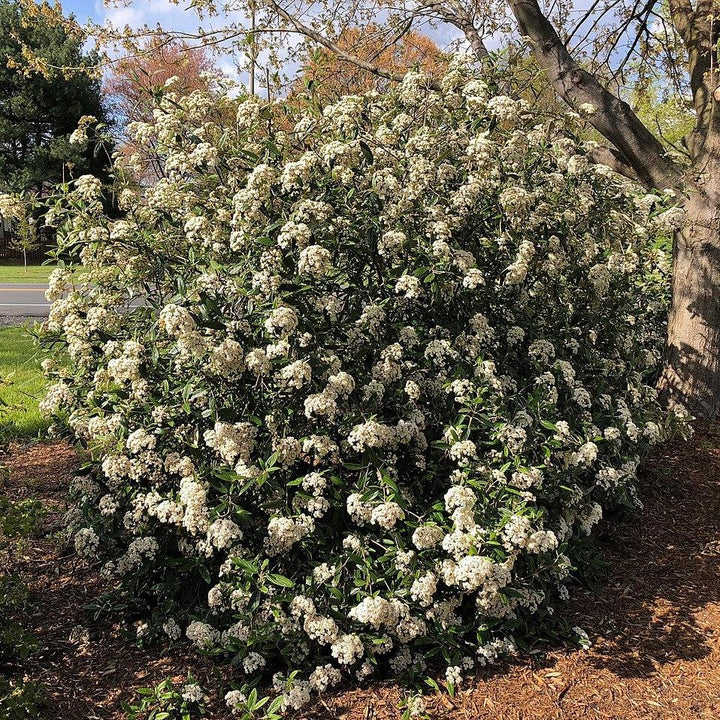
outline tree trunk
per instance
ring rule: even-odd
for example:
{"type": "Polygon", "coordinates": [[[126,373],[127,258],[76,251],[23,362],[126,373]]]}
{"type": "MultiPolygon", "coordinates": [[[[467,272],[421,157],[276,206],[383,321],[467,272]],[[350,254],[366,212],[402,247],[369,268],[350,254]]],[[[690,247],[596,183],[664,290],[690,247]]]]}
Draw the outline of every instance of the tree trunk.
{"type": "Polygon", "coordinates": [[[668,323],[668,338],[664,368],[658,386],[662,398],[669,403],[679,402],[696,417],[717,418],[720,414],[720,189],[710,188],[692,193],[685,205],[686,219],[684,228],[676,233],[673,252],[672,300],[668,323]]]}

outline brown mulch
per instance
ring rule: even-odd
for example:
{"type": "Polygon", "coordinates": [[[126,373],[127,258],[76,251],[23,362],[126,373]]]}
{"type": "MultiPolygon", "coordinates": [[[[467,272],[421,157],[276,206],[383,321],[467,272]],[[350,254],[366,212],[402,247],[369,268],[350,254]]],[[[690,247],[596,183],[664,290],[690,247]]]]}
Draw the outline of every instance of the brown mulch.
{"type": "Polygon", "coordinates": [[[13,446],[4,463],[10,472],[7,486],[0,489],[11,500],[33,497],[40,499],[50,512],[45,520],[42,537],[24,542],[3,569],[0,555],[0,578],[5,572],[19,575],[30,591],[32,600],[31,612],[22,618],[22,625],[40,638],[41,650],[22,663],[20,669],[24,680],[42,683],[50,707],[45,716],[54,720],[119,720],[125,716],[120,707],[121,701],[137,701],[136,690],[142,687],[152,687],[169,675],[182,684],[190,671],[204,687],[211,687],[222,670],[195,653],[139,648],[129,641],[124,627],[109,620],[95,622],[83,607],[107,590],[97,567],[78,559],[73,550],[60,542],[57,535],[67,508],[66,491],[79,460],[71,447],[62,443],[43,443],[26,446],[13,446]]]}
{"type": "MultiPolygon", "coordinates": [[[[589,651],[557,650],[539,659],[522,658],[488,668],[451,698],[446,694],[425,697],[428,715],[436,720],[579,720],[585,718],[615,720],[688,720],[720,718],[720,428],[699,427],[693,440],[672,442],[658,449],[645,464],[641,480],[645,509],[628,521],[608,527],[602,555],[610,567],[598,592],[575,589],[571,600],[561,612],[590,633],[593,644],[589,651]]],[[[30,543],[12,563],[12,570],[22,574],[33,591],[34,608],[25,623],[40,636],[44,651],[24,663],[22,670],[29,679],[43,681],[52,697],[50,717],[59,720],[94,718],[120,720],[119,701],[131,699],[136,688],[155,684],[169,674],[180,679],[191,669],[206,689],[218,687],[218,670],[197,655],[159,649],[141,650],[126,641],[120,626],[108,622],[91,623],[81,608],[103,589],[96,570],[60,548],[51,536],[30,543]],[[89,639],[70,639],[71,632],[79,626],[89,629],[89,639]]],[[[64,503],[64,491],[76,461],[72,450],[61,444],[15,447],[7,461],[11,472],[8,496],[36,496],[58,512],[49,516],[47,530],[56,529],[64,503]]],[[[387,720],[400,718],[398,687],[379,685],[324,696],[300,714],[303,720],[387,720]]],[[[213,718],[228,718],[228,713],[215,705],[213,718]]]]}

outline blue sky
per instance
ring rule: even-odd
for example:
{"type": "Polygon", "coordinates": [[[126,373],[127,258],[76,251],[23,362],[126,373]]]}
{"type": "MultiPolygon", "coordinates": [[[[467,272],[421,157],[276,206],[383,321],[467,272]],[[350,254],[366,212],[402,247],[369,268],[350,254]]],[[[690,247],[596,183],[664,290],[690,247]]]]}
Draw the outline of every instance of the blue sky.
{"type": "Polygon", "coordinates": [[[62,4],[66,14],[73,13],[79,20],[84,21],[91,19],[98,21],[102,20],[104,13],[104,6],[98,11],[94,2],[89,2],[86,0],[67,0],[62,4]]]}
{"type": "Polygon", "coordinates": [[[193,12],[184,10],[182,2],[178,6],[167,0],[132,0],[117,3],[117,7],[106,7],[101,0],[64,0],[62,4],[65,14],[72,13],[81,21],[92,20],[101,23],[109,19],[120,25],[128,24],[133,27],[139,27],[146,23],[153,27],[159,22],[163,27],[171,30],[178,29],[195,28],[198,24],[197,19],[193,12]]]}
{"type": "MultiPolygon", "coordinates": [[[[139,28],[146,24],[154,28],[159,24],[163,29],[171,31],[195,31],[200,24],[194,12],[184,9],[182,1],[178,6],[169,0],[128,0],[118,3],[118,7],[106,7],[102,0],[63,0],[62,5],[65,15],[73,13],[82,25],[89,20],[101,25],[109,20],[115,26],[121,28],[127,25],[133,28],[139,28]]],[[[238,75],[235,65],[228,55],[220,55],[214,59],[219,68],[228,75],[242,81],[243,77],[238,75]]],[[[206,22],[202,24],[207,28],[213,23],[206,22]]]]}

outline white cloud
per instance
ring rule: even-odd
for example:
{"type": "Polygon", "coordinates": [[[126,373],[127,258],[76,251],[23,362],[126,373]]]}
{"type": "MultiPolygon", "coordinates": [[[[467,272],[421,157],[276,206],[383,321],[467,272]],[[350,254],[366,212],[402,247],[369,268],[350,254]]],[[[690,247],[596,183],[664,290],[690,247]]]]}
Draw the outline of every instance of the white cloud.
{"type": "Polygon", "coordinates": [[[95,0],[96,16],[104,22],[110,22],[113,26],[122,28],[128,26],[134,29],[138,29],[146,25],[154,28],[159,23],[164,29],[190,31],[197,29],[199,24],[197,16],[191,9],[187,9],[168,0],[133,0],[107,6],[100,0],[95,0]]]}

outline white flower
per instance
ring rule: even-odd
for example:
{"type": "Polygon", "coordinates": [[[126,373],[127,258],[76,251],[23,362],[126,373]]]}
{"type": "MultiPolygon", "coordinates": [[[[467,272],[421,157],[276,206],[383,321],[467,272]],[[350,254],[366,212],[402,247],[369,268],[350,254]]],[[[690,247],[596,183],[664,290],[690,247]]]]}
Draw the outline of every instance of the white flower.
{"type": "Polygon", "coordinates": [[[219,638],[219,633],[208,624],[198,621],[192,621],[186,629],[186,636],[191,642],[199,648],[208,649],[214,646],[217,642],[219,638]]]}
{"type": "Polygon", "coordinates": [[[224,697],[226,705],[232,710],[233,714],[240,711],[247,701],[246,695],[237,690],[231,690],[224,697]]]}
{"type": "Polygon", "coordinates": [[[350,665],[364,656],[364,648],[360,637],[354,634],[346,634],[339,637],[331,646],[331,655],[338,660],[339,665],[350,665]]]}
{"type": "Polygon", "coordinates": [[[438,544],[442,539],[444,534],[442,529],[440,527],[431,525],[425,525],[417,527],[413,533],[412,540],[413,544],[420,550],[431,548],[438,544]]]}
{"type": "Polygon", "coordinates": [[[406,393],[411,400],[418,400],[421,395],[421,391],[419,386],[416,382],[412,381],[407,381],[405,385],[404,389],[406,393]]]}
{"type": "Polygon", "coordinates": [[[312,368],[306,361],[298,360],[286,366],[280,372],[280,376],[283,383],[288,387],[299,389],[304,385],[310,382],[312,375],[312,368]]]}
{"type": "Polygon", "coordinates": [[[95,554],[99,546],[99,539],[93,528],[83,528],[76,533],[74,537],[74,545],[77,552],[81,557],[89,557],[95,554]]]}
{"type": "Polygon", "coordinates": [[[232,520],[225,518],[214,520],[208,529],[207,534],[208,542],[217,549],[224,549],[232,544],[237,540],[241,539],[243,534],[239,527],[232,520]]]}
{"type": "Polygon", "coordinates": [[[400,231],[386,231],[383,235],[378,244],[378,251],[381,256],[391,257],[398,254],[407,240],[406,235],[400,231]]]}
{"type": "Polygon", "coordinates": [[[327,689],[336,685],[341,681],[342,675],[340,671],[329,664],[321,666],[317,666],[314,671],[310,674],[309,682],[312,689],[318,692],[325,692],[327,689]]]}
{"type": "Polygon", "coordinates": [[[332,270],[331,255],[330,251],[318,245],[310,245],[301,251],[298,266],[298,272],[301,274],[308,274],[316,276],[323,276],[329,274],[332,270]]]}
{"type": "Polygon", "coordinates": [[[101,195],[102,189],[102,184],[99,179],[91,175],[86,174],[81,176],[76,180],[74,182],[77,195],[87,201],[91,201],[95,200],[101,195]]]}
{"type": "Polygon", "coordinates": [[[267,529],[268,533],[266,543],[267,551],[270,556],[274,556],[287,551],[297,542],[314,530],[314,522],[311,517],[301,516],[295,519],[284,517],[274,517],[270,519],[267,529]]]}
{"type": "Polygon", "coordinates": [[[572,453],[570,457],[570,465],[576,465],[587,466],[592,464],[597,459],[598,453],[598,449],[596,444],[592,442],[586,442],[578,448],[578,450],[572,453]]]}
{"type": "Polygon", "coordinates": [[[263,325],[270,334],[285,337],[294,333],[298,325],[298,316],[295,310],[289,307],[283,306],[273,309],[263,325]]]}
{"type": "Polygon", "coordinates": [[[389,530],[395,527],[398,521],[404,519],[405,515],[401,507],[396,502],[385,502],[373,507],[371,514],[371,522],[378,525],[383,528],[389,530]]]}
{"type": "Polygon", "coordinates": [[[477,458],[477,449],[475,443],[469,440],[455,442],[450,448],[449,451],[449,457],[460,465],[466,465],[469,461],[477,458]]]}
{"type": "Polygon", "coordinates": [[[395,291],[397,294],[401,294],[408,299],[416,299],[420,297],[422,293],[422,287],[419,278],[408,275],[404,275],[399,278],[395,286],[395,291]]]}
{"type": "Polygon", "coordinates": [[[183,686],[181,693],[181,697],[185,702],[194,703],[201,703],[205,701],[206,697],[201,687],[195,683],[188,683],[183,686]]]}
{"type": "Polygon", "coordinates": [[[249,675],[262,668],[266,665],[265,659],[259,654],[255,652],[250,652],[243,660],[243,670],[249,675]]]}

